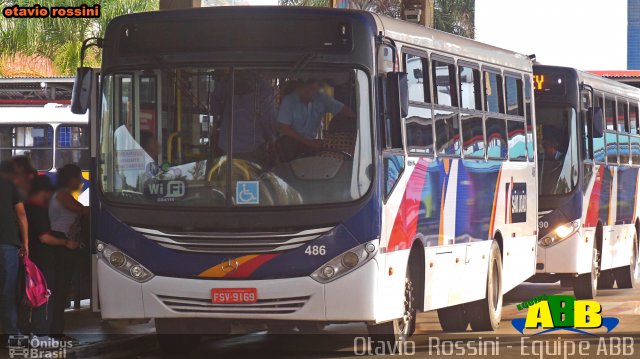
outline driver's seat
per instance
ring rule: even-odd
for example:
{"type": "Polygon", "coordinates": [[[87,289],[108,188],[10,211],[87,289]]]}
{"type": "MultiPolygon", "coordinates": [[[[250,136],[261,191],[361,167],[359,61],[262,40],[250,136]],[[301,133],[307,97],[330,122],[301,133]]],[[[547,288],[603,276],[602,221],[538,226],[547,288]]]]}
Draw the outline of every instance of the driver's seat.
{"type": "Polygon", "coordinates": [[[327,157],[339,159],[345,159],[343,155],[337,151],[341,151],[350,155],[350,158],[352,158],[354,153],[355,147],[356,137],[354,133],[350,132],[337,132],[333,133],[329,133],[324,141],[324,147],[328,148],[333,150],[322,150],[318,152],[317,156],[323,157],[327,157]]]}

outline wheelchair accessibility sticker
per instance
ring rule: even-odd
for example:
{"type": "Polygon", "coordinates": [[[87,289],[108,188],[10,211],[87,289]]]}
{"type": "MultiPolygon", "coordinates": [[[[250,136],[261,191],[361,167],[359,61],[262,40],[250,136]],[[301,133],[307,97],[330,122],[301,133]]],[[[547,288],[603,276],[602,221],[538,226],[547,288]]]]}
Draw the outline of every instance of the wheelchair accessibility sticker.
{"type": "Polygon", "coordinates": [[[259,181],[238,181],[236,185],[236,204],[259,204],[259,181]]]}

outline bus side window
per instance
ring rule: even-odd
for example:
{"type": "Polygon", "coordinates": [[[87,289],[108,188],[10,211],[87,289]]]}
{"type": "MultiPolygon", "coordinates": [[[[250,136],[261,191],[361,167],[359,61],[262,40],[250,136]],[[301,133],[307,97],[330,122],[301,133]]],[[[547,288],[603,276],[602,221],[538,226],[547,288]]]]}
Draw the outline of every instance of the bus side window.
{"type": "MultiPolygon", "coordinates": [[[[605,163],[605,147],[604,136],[601,137],[592,139],[593,142],[592,145],[594,155],[593,156],[596,163],[605,163]]],[[[601,94],[595,94],[593,101],[596,107],[604,110],[604,101],[601,94]]]]}
{"type": "Polygon", "coordinates": [[[522,102],[522,80],[515,78],[511,76],[505,76],[506,90],[506,94],[507,114],[514,116],[524,116],[524,110],[522,102]]]}
{"type": "Polygon", "coordinates": [[[430,102],[429,85],[430,81],[429,74],[429,63],[427,58],[409,54],[404,54],[405,70],[408,74],[409,84],[409,98],[410,102],[409,106],[408,115],[405,121],[405,131],[407,151],[413,155],[434,155],[433,121],[432,110],[430,102]]]}
{"type": "Polygon", "coordinates": [[[605,136],[606,146],[606,155],[608,164],[617,164],[618,160],[618,153],[617,142],[618,142],[616,130],[616,104],[615,99],[610,97],[606,97],[605,102],[605,114],[606,132],[605,136]]]}
{"type": "Polygon", "coordinates": [[[525,136],[525,125],[524,121],[508,119],[507,124],[508,135],[509,157],[510,161],[526,161],[527,157],[526,145],[525,136]]]}
{"type": "Polygon", "coordinates": [[[432,60],[432,74],[433,82],[434,102],[439,105],[457,107],[457,95],[455,73],[455,65],[445,62],[437,60],[432,60]]]}
{"type": "Polygon", "coordinates": [[[629,128],[631,144],[630,149],[632,161],[633,165],[640,165],[640,138],[638,135],[638,106],[635,104],[630,104],[629,109],[629,128]]]}
{"type": "Polygon", "coordinates": [[[527,75],[525,75],[524,80],[524,90],[525,112],[526,123],[527,137],[527,149],[528,157],[530,161],[534,161],[535,152],[534,143],[535,145],[534,136],[534,129],[532,123],[533,116],[532,109],[532,99],[531,78],[527,75]]]}
{"type": "Polygon", "coordinates": [[[620,164],[629,164],[630,159],[629,146],[629,136],[628,113],[627,100],[618,97],[617,105],[618,111],[617,110],[618,132],[618,138],[619,160],[620,164]]]}
{"type": "Polygon", "coordinates": [[[503,113],[504,103],[502,93],[503,93],[502,84],[502,76],[498,74],[492,72],[484,71],[485,103],[485,111],[490,112],[499,113],[503,113]]]}
{"type": "Polygon", "coordinates": [[[429,93],[428,60],[419,56],[407,53],[403,53],[404,68],[407,75],[409,90],[409,100],[412,101],[426,103],[430,102],[429,99],[429,93]]]}
{"type": "Polygon", "coordinates": [[[508,146],[506,132],[506,123],[504,119],[491,117],[486,120],[487,149],[488,159],[507,159],[508,146]]]}

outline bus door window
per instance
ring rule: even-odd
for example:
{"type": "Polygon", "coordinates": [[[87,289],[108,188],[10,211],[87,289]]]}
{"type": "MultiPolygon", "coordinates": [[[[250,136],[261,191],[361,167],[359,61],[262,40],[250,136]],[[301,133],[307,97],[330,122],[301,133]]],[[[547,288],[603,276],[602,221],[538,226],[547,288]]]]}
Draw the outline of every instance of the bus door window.
{"type": "Polygon", "coordinates": [[[55,159],[55,164],[58,169],[67,164],[75,164],[84,170],[89,170],[90,163],[89,152],[89,133],[88,126],[84,125],[61,125],[56,128],[57,137],[55,159]]]}
{"type": "Polygon", "coordinates": [[[628,114],[627,101],[622,98],[618,98],[617,103],[617,121],[619,153],[619,163],[625,165],[630,164],[629,137],[628,114]]]}
{"type": "Polygon", "coordinates": [[[617,165],[618,161],[618,147],[617,128],[616,103],[614,98],[610,97],[605,97],[605,117],[606,131],[605,135],[606,147],[606,152],[607,164],[617,165]]]}
{"type": "Polygon", "coordinates": [[[40,171],[49,171],[53,166],[53,129],[50,125],[28,126],[20,126],[2,125],[0,128],[0,160],[7,160],[14,156],[24,155],[30,158],[35,168],[40,171]]]}

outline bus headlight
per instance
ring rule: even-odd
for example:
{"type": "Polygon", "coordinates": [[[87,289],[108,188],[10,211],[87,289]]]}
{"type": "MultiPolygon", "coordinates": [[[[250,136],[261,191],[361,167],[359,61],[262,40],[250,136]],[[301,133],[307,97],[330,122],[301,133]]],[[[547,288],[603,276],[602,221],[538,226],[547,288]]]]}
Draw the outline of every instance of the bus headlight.
{"type": "Polygon", "coordinates": [[[98,256],[103,258],[108,263],[116,270],[127,277],[141,283],[148,281],[155,275],[135,260],[128,256],[118,249],[110,244],[107,244],[96,240],[96,248],[98,256]]]}
{"type": "Polygon", "coordinates": [[[580,226],[580,221],[572,221],[572,222],[561,225],[556,228],[540,240],[539,243],[542,247],[549,247],[554,245],[568,238],[579,230],[580,226]]]}
{"type": "Polygon", "coordinates": [[[335,257],[320,267],[310,275],[315,280],[321,283],[327,283],[345,275],[351,271],[361,266],[369,260],[374,257],[377,249],[377,241],[369,242],[351,249],[335,257]]]}

